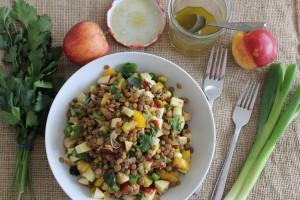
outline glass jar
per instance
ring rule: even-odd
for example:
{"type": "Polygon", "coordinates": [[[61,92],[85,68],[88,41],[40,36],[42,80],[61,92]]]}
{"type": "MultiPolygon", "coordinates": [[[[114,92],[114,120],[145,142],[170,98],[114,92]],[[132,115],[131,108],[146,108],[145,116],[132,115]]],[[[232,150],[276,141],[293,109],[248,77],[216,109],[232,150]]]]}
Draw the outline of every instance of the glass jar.
{"type": "Polygon", "coordinates": [[[200,52],[212,46],[217,38],[224,32],[223,28],[214,33],[207,35],[198,35],[187,32],[186,30],[179,25],[176,19],[176,13],[183,9],[187,7],[202,7],[206,9],[210,13],[215,16],[216,20],[220,22],[225,22],[229,21],[231,14],[230,3],[226,0],[170,0],[168,5],[169,27],[169,35],[172,45],[180,52],[186,55],[199,55],[200,52]]]}

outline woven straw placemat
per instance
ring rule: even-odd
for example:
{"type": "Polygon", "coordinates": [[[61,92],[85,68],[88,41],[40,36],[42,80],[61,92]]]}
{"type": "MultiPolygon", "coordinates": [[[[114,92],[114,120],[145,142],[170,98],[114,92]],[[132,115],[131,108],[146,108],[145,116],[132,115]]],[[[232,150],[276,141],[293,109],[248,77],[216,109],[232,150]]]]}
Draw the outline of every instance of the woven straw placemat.
{"type": "MultiPolygon", "coordinates": [[[[280,51],[278,61],[286,63],[299,63],[299,51],[300,13],[300,0],[233,0],[232,5],[232,21],[267,21],[270,29],[276,36],[280,51]]],[[[300,199],[300,119],[297,119],[289,128],[278,144],[273,154],[250,196],[249,199],[280,199],[285,200],[300,199]]],[[[249,78],[259,79],[262,73],[257,71],[246,71],[236,66],[230,54],[225,80],[225,86],[222,96],[215,102],[214,111],[217,130],[217,143],[215,155],[211,168],[202,186],[201,193],[190,198],[195,200],[209,199],[212,190],[224,159],[233,129],[233,125],[231,121],[231,113],[234,102],[241,91],[242,84],[249,78]]],[[[51,17],[53,24],[54,45],[61,45],[65,34],[70,27],[81,20],[92,20],[98,22],[104,29],[106,11],[110,4],[111,0],[29,0],[30,3],[37,7],[40,13],[47,13],[51,17]]],[[[49,168],[46,157],[43,137],[39,137],[36,141],[31,160],[31,171],[34,181],[34,187],[37,199],[46,200],[69,199],[56,182],[49,168]]],[[[202,78],[202,74],[208,59],[208,52],[204,52],[197,57],[188,57],[180,55],[171,47],[165,32],[160,40],[148,49],[137,50],[158,55],[172,61],[181,66],[200,83],[202,78]]],[[[10,129],[0,121],[0,199],[6,199],[7,188],[11,180],[15,165],[15,138],[14,131],[10,129]]],[[[230,189],[254,140],[258,114],[258,106],[256,106],[250,122],[243,130],[238,142],[227,184],[226,191],[230,189]]],[[[78,69],[63,58],[58,72],[68,77],[78,69]]],[[[107,36],[111,49],[111,53],[125,51],[134,51],[123,47],[114,42],[111,37],[107,36]]],[[[230,49],[231,32],[226,32],[217,43],[230,49]]],[[[0,0],[0,6],[11,4],[12,0],[0,0]]],[[[168,0],[162,0],[163,5],[166,6],[168,0]]],[[[298,85],[300,76],[298,72],[298,85]]]]}

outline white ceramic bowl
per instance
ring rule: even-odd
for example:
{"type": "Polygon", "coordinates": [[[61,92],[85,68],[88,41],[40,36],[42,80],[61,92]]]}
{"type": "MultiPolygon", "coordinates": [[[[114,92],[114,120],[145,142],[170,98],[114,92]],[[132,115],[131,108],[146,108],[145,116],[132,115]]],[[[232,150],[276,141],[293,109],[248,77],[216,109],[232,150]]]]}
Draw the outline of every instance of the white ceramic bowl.
{"type": "Polygon", "coordinates": [[[138,64],[138,71],[151,72],[167,75],[170,80],[169,85],[173,86],[177,83],[182,84],[182,89],[174,91],[177,96],[189,97],[190,101],[184,109],[192,113],[192,120],[188,123],[192,133],[192,144],[194,151],[192,155],[191,168],[189,172],[181,180],[181,184],[176,187],[169,190],[162,196],[161,200],[184,200],[189,198],[201,184],[207,173],[213,157],[215,146],[215,128],[212,113],[209,108],[209,106],[204,94],[196,82],[190,75],[177,65],[167,60],[157,56],[149,54],[132,52],[130,53],[118,53],[109,55],[98,59],[88,64],[73,74],[63,86],[57,95],[52,105],[47,119],[45,140],[47,156],[51,169],[58,183],[70,198],[76,200],[91,200],[88,188],[82,186],[77,182],[77,178],[69,174],[69,167],[59,162],[59,157],[65,154],[63,144],[64,135],[63,131],[67,120],[66,115],[69,105],[73,98],[77,96],[83,91],[87,90],[89,86],[97,80],[103,68],[103,66],[107,64],[112,67],[118,67],[122,64],[128,62],[133,62],[138,64]]]}

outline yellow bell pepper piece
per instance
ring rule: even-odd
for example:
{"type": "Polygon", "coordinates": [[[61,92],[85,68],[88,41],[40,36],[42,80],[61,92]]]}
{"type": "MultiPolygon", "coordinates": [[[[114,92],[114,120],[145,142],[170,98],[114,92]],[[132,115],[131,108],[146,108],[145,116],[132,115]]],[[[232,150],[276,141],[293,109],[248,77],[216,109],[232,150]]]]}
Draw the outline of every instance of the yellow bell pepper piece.
{"type": "Polygon", "coordinates": [[[89,168],[91,167],[89,163],[83,160],[81,160],[77,162],[77,168],[82,175],[84,173],[89,170],[87,169],[91,169],[89,168]]]}
{"type": "Polygon", "coordinates": [[[113,76],[117,75],[117,71],[115,69],[109,68],[110,69],[105,69],[102,75],[103,76],[113,76]]]}
{"type": "Polygon", "coordinates": [[[118,86],[118,89],[122,90],[126,88],[126,82],[124,78],[121,78],[118,83],[117,88],[118,86]]]}
{"type": "Polygon", "coordinates": [[[190,150],[185,150],[187,151],[183,151],[182,154],[182,158],[188,162],[189,163],[190,163],[191,155],[190,150]]]}
{"type": "Polygon", "coordinates": [[[135,125],[140,128],[145,128],[146,126],[146,121],[144,117],[141,112],[135,110],[133,116],[134,121],[138,124],[135,125]]]}
{"type": "Polygon", "coordinates": [[[164,180],[168,181],[173,184],[176,184],[179,180],[179,179],[178,175],[174,172],[164,172],[160,171],[156,173],[160,176],[160,177],[163,181],[164,180]]]}
{"type": "Polygon", "coordinates": [[[125,122],[122,127],[122,130],[126,133],[128,133],[132,130],[137,126],[137,122],[136,121],[133,121],[129,122],[125,122]]]}
{"type": "Polygon", "coordinates": [[[96,179],[96,182],[95,180],[94,184],[96,187],[101,187],[101,186],[104,182],[104,181],[103,177],[96,179]]]}
{"type": "Polygon", "coordinates": [[[182,172],[183,173],[187,173],[189,169],[189,167],[190,167],[188,162],[182,158],[175,157],[173,161],[173,164],[176,168],[177,166],[178,171],[182,172]]]}
{"type": "Polygon", "coordinates": [[[101,104],[100,102],[101,106],[107,105],[105,104],[109,103],[109,95],[106,93],[105,93],[102,98],[101,100],[101,104]]]}
{"type": "Polygon", "coordinates": [[[105,191],[109,191],[110,189],[108,185],[104,182],[101,187],[102,190],[105,191]]]}

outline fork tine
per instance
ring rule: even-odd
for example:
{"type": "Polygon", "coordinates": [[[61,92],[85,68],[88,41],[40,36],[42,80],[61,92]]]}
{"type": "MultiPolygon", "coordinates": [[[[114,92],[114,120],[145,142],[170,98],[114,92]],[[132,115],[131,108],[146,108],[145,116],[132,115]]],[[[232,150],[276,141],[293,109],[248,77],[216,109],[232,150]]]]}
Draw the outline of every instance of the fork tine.
{"type": "Polygon", "coordinates": [[[255,90],[254,95],[253,95],[251,103],[249,107],[249,110],[252,110],[254,106],[258,93],[260,86],[260,82],[258,82],[256,87],[255,90]]]}
{"type": "Polygon", "coordinates": [[[212,67],[213,59],[215,48],[216,47],[213,47],[210,53],[210,55],[208,63],[206,70],[206,71],[205,75],[208,76],[210,76],[211,71],[212,67]]]}
{"type": "Polygon", "coordinates": [[[224,79],[226,67],[227,65],[227,61],[228,51],[225,47],[224,51],[225,51],[222,65],[221,70],[219,76],[219,80],[220,80],[224,79]]]}
{"type": "Polygon", "coordinates": [[[217,62],[216,73],[214,79],[216,79],[220,80],[220,75],[222,63],[223,57],[224,57],[223,54],[224,49],[222,48],[220,48],[220,53],[219,51],[220,55],[219,53],[219,58],[216,59],[218,59],[217,62]]]}
{"type": "Polygon", "coordinates": [[[218,47],[216,51],[216,53],[214,59],[214,63],[212,67],[211,73],[210,74],[210,78],[216,79],[215,78],[217,71],[217,66],[218,62],[219,52],[220,48],[218,47]]]}
{"type": "Polygon", "coordinates": [[[248,87],[249,87],[250,81],[251,80],[248,80],[242,91],[241,96],[240,94],[239,98],[237,102],[237,106],[241,106],[242,100],[243,100],[245,95],[246,95],[248,87]]]}
{"type": "Polygon", "coordinates": [[[251,87],[250,86],[248,94],[245,100],[245,105],[244,103],[243,108],[248,109],[249,109],[250,105],[251,101],[252,103],[252,98],[254,94],[256,87],[256,83],[257,85],[256,81],[252,80],[251,87]]]}
{"type": "Polygon", "coordinates": [[[240,107],[245,108],[246,106],[247,101],[249,97],[250,92],[251,94],[251,89],[253,86],[253,82],[251,79],[250,82],[247,88],[246,87],[246,92],[241,103],[240,107]]]}

